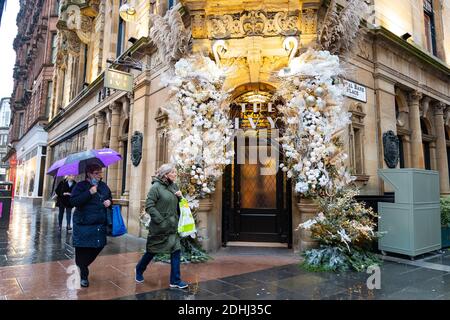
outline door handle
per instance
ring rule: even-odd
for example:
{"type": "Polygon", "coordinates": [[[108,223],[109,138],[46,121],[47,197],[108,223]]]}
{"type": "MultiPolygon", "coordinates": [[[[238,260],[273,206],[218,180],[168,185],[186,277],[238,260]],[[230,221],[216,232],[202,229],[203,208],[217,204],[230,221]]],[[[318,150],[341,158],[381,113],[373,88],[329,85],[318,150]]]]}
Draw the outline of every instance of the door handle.
{"type": "Polygon", "coordinates": [[[237,195],[237,205],[239,208],[240,204],[240,193],[238,190],[237,195]]]}

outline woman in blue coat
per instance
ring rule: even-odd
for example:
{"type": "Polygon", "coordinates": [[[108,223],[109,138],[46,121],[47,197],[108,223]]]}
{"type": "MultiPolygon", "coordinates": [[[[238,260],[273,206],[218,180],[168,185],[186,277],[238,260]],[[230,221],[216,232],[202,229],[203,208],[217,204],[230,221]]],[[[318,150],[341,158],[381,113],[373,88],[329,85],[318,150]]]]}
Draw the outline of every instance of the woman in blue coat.
{"type": "Polygon", "coordinates": [[[91,165],[86,167],[86,180],[77,183],[72,192],[70,200],[72,205],[76,207],[73,217],[73,245],[75,248],[75,261],[80,270],[80,275],[81,279],[80,283],[82,287],[89,287],[88,277],[89,273],[88,267],[96,258],[106,244],[107,234],[107,208],[112,206],[112,198],[110,189],[102,180],[102,168],[98,165],[91,165]]]}

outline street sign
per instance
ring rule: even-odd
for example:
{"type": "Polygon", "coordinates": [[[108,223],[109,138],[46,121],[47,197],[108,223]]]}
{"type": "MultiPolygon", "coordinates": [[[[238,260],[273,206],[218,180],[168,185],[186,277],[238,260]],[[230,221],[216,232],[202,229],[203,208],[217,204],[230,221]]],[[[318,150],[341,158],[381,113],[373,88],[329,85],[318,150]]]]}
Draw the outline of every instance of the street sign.
{"type": "Polygon", "coordinates": [[[133,90],[133,76],[132,74],[121,71],[110,69],[106,69],[105,71],[104,82],[104,87],[110,88],[122,91],[132,92],[133,90]]]}
{"type": "Polygon", "coordinates": [[[366,87],[365,87],[354,82],[350,81],[344,79],[344,84],[345,88],[344,95],[345,95],[356,100],[364,102],[367,102],[367,98],[366,87]]]}

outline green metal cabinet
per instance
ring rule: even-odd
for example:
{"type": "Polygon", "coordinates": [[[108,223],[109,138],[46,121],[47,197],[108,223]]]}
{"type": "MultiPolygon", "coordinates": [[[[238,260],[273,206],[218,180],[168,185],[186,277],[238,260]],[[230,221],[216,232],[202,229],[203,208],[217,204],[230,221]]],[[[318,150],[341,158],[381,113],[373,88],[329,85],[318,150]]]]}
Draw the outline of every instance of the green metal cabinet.
{"type": "Polygon", "coordinates": [[[383,180],[394,188],[395,194],[395,203],[390,203],[378,202],[379,216],[378,230],[385,233],[379,240],[378,244],[380,249],[383,253],[390,252],[408,255],[412,258],[418,255],[432,251],[441,249],[440,201],[439,176],[438,171],[406,168],[408,169],[382,169],[378,170],[378,174],[383,180]]]}

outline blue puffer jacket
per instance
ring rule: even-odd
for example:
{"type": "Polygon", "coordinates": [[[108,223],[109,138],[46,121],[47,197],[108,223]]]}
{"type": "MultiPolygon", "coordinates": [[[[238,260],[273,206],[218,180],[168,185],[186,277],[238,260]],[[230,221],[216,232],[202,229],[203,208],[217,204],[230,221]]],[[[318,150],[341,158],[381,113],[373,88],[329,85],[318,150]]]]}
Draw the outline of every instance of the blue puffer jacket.
{"type": "Polygon", "coordinates": [[[102,203],[106,200],[112,200],[111,192],[109,188],[104,182],[100,181],[97,187],[97,193],[91,195],[89,190],[92,186],[90,182],[86,180],[77,183],[71,194],[70,201],[73,206],[76,207],[73,217],[73,247],[89,247],[98,248],[106,246],[107,232],[106,228],[107,222],[106,209],[102,203]]]}

